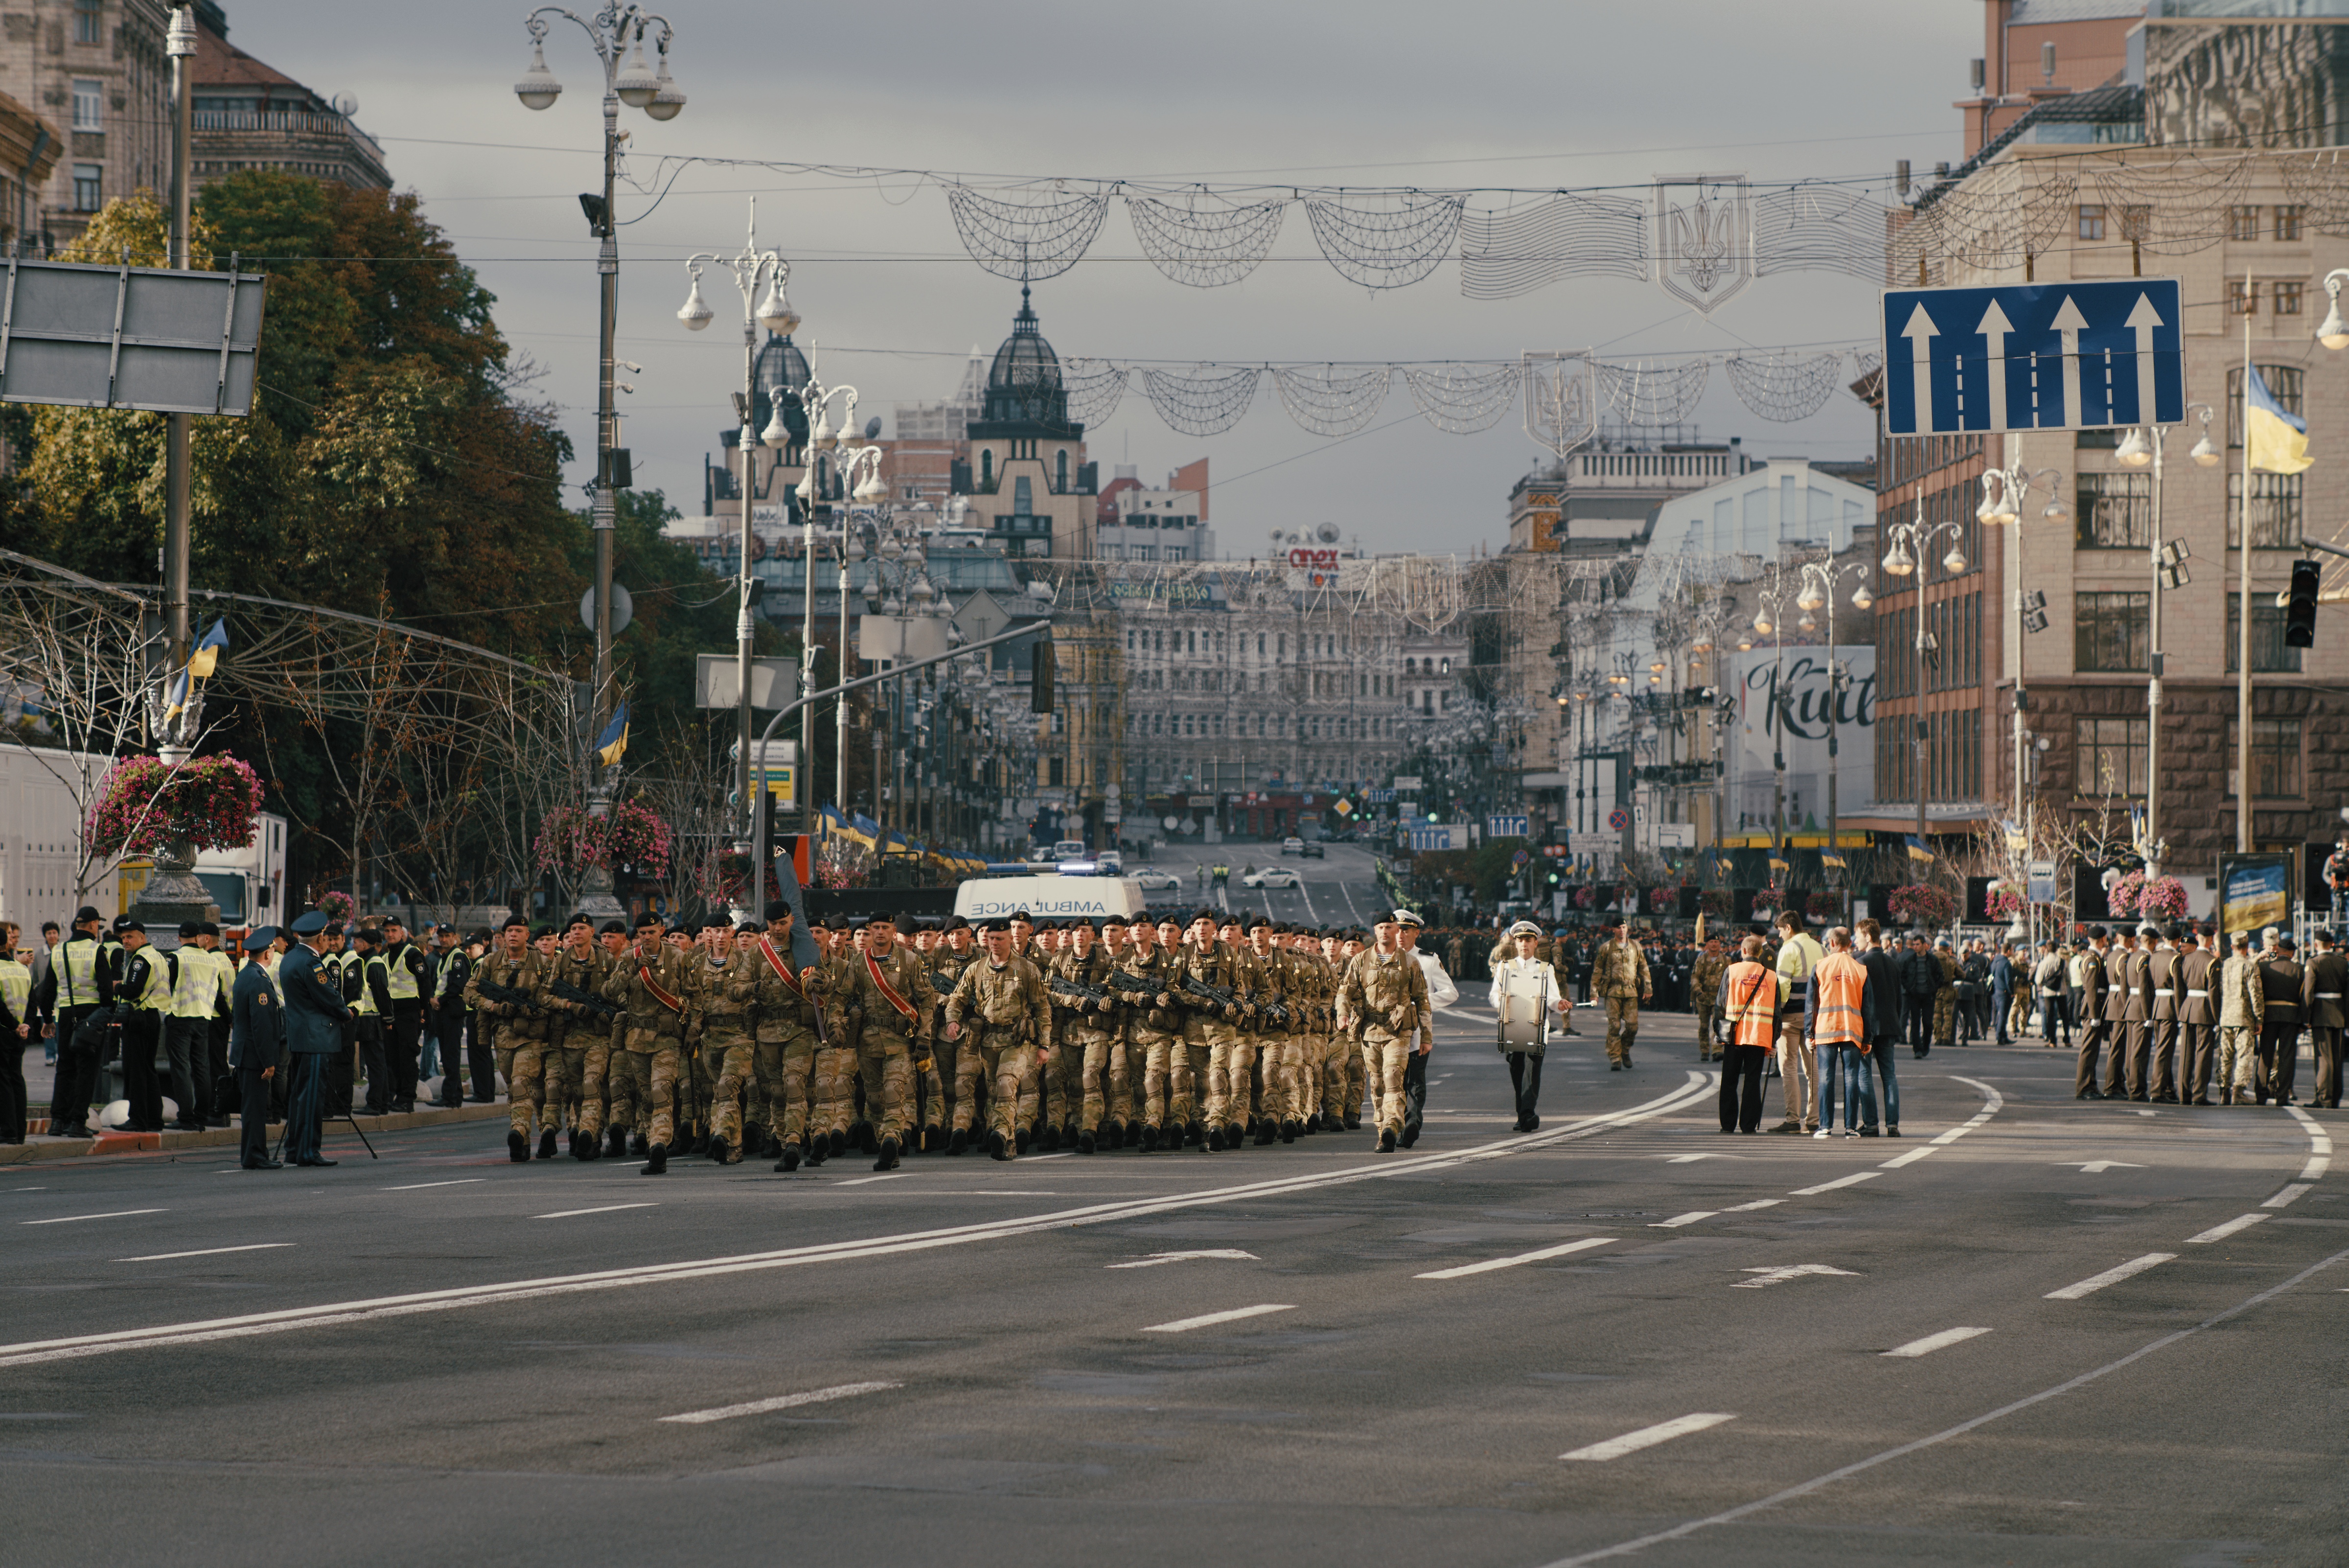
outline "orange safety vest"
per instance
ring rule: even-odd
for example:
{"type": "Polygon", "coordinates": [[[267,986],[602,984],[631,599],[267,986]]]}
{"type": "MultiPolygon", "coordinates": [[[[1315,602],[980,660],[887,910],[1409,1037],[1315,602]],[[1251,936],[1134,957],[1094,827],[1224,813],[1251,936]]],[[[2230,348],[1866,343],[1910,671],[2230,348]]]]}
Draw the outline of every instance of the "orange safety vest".
{"type": "Polygon", "coordinates": [[[1861,1002],[1867,974],[1864,966],[1846,952],[1829,953],[1811,977],[1817,992],[1814,1041],[1817,1044],[1859,1044],[1868,1039],[1861,1002]]]}
{"type": "Polygon", "coordinates": [[[1724,1012],[1733,1028],[1733,1041],[1735,1044],[1767,1048],[1775,1044],[1776,1034],[1775,1015],[1777,998],[1776,975],[1762,963],[1743,960],[1729,970],[1723,978],[1724,1012]]]}

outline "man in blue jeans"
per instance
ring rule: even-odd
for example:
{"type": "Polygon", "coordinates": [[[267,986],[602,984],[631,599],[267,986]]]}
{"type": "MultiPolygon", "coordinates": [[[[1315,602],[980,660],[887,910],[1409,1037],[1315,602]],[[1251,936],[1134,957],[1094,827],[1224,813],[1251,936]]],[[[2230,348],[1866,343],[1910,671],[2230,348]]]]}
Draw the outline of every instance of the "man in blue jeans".
{"type": "Polygon", "coordinates": [[[1880,1093],[1864,1104],[1860,1137],[1878,1137],[1877,1114],[1880,1103],[1887,1135],[1899,1137],[1899,1105],[1895,1060],[1902,1032],[1903,998],[1899,961],[1880,945],[1880,927],[1873,918],[1858,921],[1855,934],[1855,955],[1867,971],[1868,1027],[1872,1046],[1862,1062],[1872,1063],[1880,1081],[1880,1093]]]}
{"type": "Polygon", "coordinates": [[[1826,1139],[1836,1136],[1835,1116],[1839,1081],[1844,1111],[1843,1136],[1857,1136],[1862,1106],[1870,1123],[1875,1120],[1873,1087],[1864,1058],[1873,1049],[1867,1017],[1868,972],[1851,954],[1851,932],[1837,926],[1827,933],[1825,956],[1818,961],[1807,990],[1804,1028],[1816,1051],[1816,1111],[1818,1126],[1813,1137],[1826,1139]]]}

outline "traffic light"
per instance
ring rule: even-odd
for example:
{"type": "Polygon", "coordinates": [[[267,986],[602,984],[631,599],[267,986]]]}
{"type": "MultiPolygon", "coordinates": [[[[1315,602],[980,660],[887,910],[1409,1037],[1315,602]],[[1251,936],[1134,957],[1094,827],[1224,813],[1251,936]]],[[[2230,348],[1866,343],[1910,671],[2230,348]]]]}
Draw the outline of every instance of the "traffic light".
{"type": "Polygon", "coordinates": [[[2317,562],[2302,559],[2293,564],[2287,600],[2284,636],[2286,646],[2309,649],[2313,645],[2320,573],[2317,562]]]}
{"type": "Polygon", "coordinates": [[[1049,630],[1038,638],[1033,653],[1031,695],[1031,711],[1040,715],[1053,712],[1055,669],[1054,643],[1049,630]]]}

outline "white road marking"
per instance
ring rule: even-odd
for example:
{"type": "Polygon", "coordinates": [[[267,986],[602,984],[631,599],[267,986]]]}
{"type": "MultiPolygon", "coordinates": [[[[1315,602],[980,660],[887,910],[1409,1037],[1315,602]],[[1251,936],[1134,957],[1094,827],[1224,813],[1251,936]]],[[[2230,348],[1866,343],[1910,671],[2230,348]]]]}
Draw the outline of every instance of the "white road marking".
{"type": "Polygon", "coordinates": [[[137,1210],[62,1217],[46,1220],[20,1221],[24,1225],[44,1225],[149,1214],[169,1211],[160,1208],[137,1210]]]}
{"type": "Polygon", "coordinates": [[[580,1216],[658,1206],[653,1202],[626,1204],[604,1206],[536,1215],[534,1219],[547,1220],[580,1216]]]}
{"type": "Polygon", "coordinates": [[[1697,1413],[1636,1430],[1622,1436],[1559,1455],[1562,1460],[1592,1461],[1611,1460],[1645,1449],[1737,1418],[1733,1414],[1697,1413]]]}
{"type": "Polygon", "coordinates": [[[1203,1327],[1297,1309],[1293,1304],[1267,1303],[1215,1313],[1145,1327],[1142,1332],[1155,1333],[1182,1333],[1203,1327]]]}
{"type": "Polygon", "coordinates": [[[2296,1182],[2287,1185],[2263,1202],[2262,1208],[2276,1209],[2286,1207],[2312,1189],[2312,1184],[2296,1182]]]}
{"type": "Polygon", "coordinates": [[[1473,1147],[1182,1194],[1097,1204],[1041,1214],[803,1247],[324,1303],[225,1318],[192,1321],[48,1340],[0,1345],[0,1366],[36,1364],[140,1348],[172,1346],[551,1296],[905,1253],[1152,1216],[1466,1166],[1583,1139],[1710,1100],[1717,1093],[1718,1075],[1691,1070],[1682,1085],[1651,1101],[1545,1132],[1473,1147]]]}
{"type": "Polygon", "coordinates": [[[1930,1144],[1918,1147],[1885,1162],[1878,1168],[1884,1169],[1899,1168],[1921,1159],[1936,1151],[1930,1144]]]}
{"type": "Polygon", "coordinates": [[[471,1184],[483,1182],[488,1179],[452,1179],[393,1187],[381,1189],[388,1191],[413,1190],[462,1184],[471,1184]]]}
{"type": "Polygon", "coordinates": [[[904,1385],[893,1382],[862,1382],[657,1418],[664,1423],[701,1424],[835,1400],[869,1393],[897,1388],[904,1385]]]}
{"type": "Polygon", "coordinates": [[[1727,1158],[1731,1157],[1725,1155],[1704,1153],[1692,1153],[1668,1157],[1666,1163],[1683,1164],[1693,1163],[1712,1158],[1727,1158]]]}
{"type": "Polygon", "coordinates": [[[1796,1189],[1789,1196],[1813,1196],[1878,1178],[1881,1170],[1870,1170],[1853,1174],[1802,1189],[1796,1189]]]}
{"type": "Polygon", "coordinates": [[[1881,1354],[1889,1357],[1919,1357],[1940,1349],[1993,1331],[1986,1327],[1957,1327],[1932,1334],[1881,1354]]]}
{"type": "Polygon", "coordinates": [[[1030,1163],[1063,1158],[1073,1158],[1073,1150],[1056,1153],[1040,1155],[1033,1155],[1022,1157],[1030,1163]]]}
{"type": "Polygon", "coordinates": [[[2243,1215],[2187,1239],[2187,1244],[2205,1244],[2219,1241],[2265,1220],[2271,1216],[2262,1212],[2253,1212],[2243,1215]]]}
{"type": "Polygon", "coordinates": [[[2100,1159],[2085,1162],[2054,1162],[2060,1166],[2066,1167],[2076,1166],[2086,1175],[2099,1174],[2113,1168],[2147,1168],[2142,1165],[2106,1159],[2100,1159]]]}
{"type": "Polygon", "coordinates": [[[2176,1254],[2155,1253],[2146,1255],[2058,1290],[2047,1293],[2044,1299],[2061,1300],[2077,1300],[2176,1258],[2176,1254]]]}
{"type": "Polygon", "coordinates": [[[2074,1392],[2174,1345],[2231,1320],[2286,1293],[2317,1274],[2349,1259],[2349,1249],[2326,1258],[2292,1277],[2259,1293],[2197,1324],[2164,1335],[2108,1363],[1925,1437],[1897,1444],[1855,1461],[1712,1515],[1689,1521],[1639,1538],[1618,1542],[1548,1563],[1544,1568],[1582,1568],[1585,1564],[1630,1555],[1645,1548],[1693,1536],[1700,1531],[1733,1523],[1811,1494],[1885,1464],[1971,1433],[2004,1417],[2074,1392]]]}
{"type": "Polygon", "coordinates": [[[1735,1206],[1723,1211],[1732,1213],[1754,1211],[1784,1204],[1785,1199],[1760,1199],[1735,1206]]]}
{"type": "Polygon", "coordinates": [[[1241,1250],[1220,1249],[1157,1253],[1139,1260],[1107,1265],[1106,1269],[1120,1270],[1147,1268],[1183,1261],[1203,1259],[1258,1261],[1255,1254],[1241,1250]]]}
{"type": "Polygon", "coordinates": [[[1420,1279],[1445,1280],[1464,1277],[1547,1260],[1612,1243],[1617,1238],[1584,1238],[1584,1239],[1529,1252],[1414,1275],[1420,1279]]]}
{"type": "Polygon", "coordinates": [[[131,1262],[153,1261],[162,1261],[264,1250],[271,1250],[294,1247],[296,1243],[260,1243],[132,1257],[112,1260],[119,1262],[131,1262]]]}
{"type": "Polygon", "coordinates": [[[895,1179],[906,1179],[917,1173],[912,1172],[896,1172],[870,1176],[829,1184],[837,1188],[847,1188],[895,1179]]]}
{"type": "Polygon", "coordinates": [[[2329,1158],[2322,1155],[2314,1155],[2310,1158],[2297,1178],[2302,1182],[2312,1183],[2322,1178],[2329,1168],[2329,1158]]]}
{"type": "Polygon", "coordinates": [[[1650,1228],[1679,1228],[1713,1216],[1720,1211],[1691,1211],[1675,1217],[1665,1221],[1652,1223],[1650,1228]]]}
{"type": "Polygon", "coordinates": [[[1857,1277],[1853,1272],[1821,1264],[1805,1264],[1773,1267],[1749,1267],[1741,1271],[1757,1276],[1754,1279],[1734,1283],[1731,1288],[1761,1288],[1806,1276],[1830,1276],[1857,1277]]]}

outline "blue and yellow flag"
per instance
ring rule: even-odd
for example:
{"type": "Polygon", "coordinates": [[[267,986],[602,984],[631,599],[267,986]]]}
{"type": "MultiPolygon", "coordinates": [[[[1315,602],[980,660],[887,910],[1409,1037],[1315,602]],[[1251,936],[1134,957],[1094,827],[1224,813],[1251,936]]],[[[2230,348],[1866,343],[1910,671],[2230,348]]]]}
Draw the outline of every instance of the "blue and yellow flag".
{"type": "Polygon", "coordinates": [[[595,753],[597,762],[604,766],[616,765],[625,754],[628,740],[628,708],[623,701],[616,709],[611,720],[596,741],[595,753]]]}
{"type": "Polygon", "coordinates": [[[221,651],[226,648],[229,640],[225,631],[224,619],[217,619],[194,647],[188,668],[189,672],[194,679],[209,679],[214,672],[221,651]]]}
{"type": "Polygon", "coordinates": [[[187,706],[191,682],[189,672],[184,670],[173,678],[167,690],[165,718],[167,722],[178,716],[187,706]]]}
{"type": "Polygon", "coordinates": [[[1909,857],[1913,860],[1925,864],[1932,864],[1936,857],[1919,835],[1907,835],[1905,841],[1909,857]]]}
{"type": "Polygon", "coordinates": [[[2257,471],[2295,474],[2312,466],[2313,460],[2308,454],[2307,427],[2304,419],[2282,410],[2255,367],[2248,367],[2245,417],[2248,467],[2257,471]]]}
{"type": "Polygon", "coordinates": [[[1788,870],[1788,863],[1774,850],[1768,857],[1767,865],[1773,873],[1788,870]]]}
{"type": "Polygon", "coordinates": [[[1821,865],[1825,867],[1840,870],[1847,868],[1846,860],[1835,848],[1823,848],[1820,853],[1821,865]]]}

